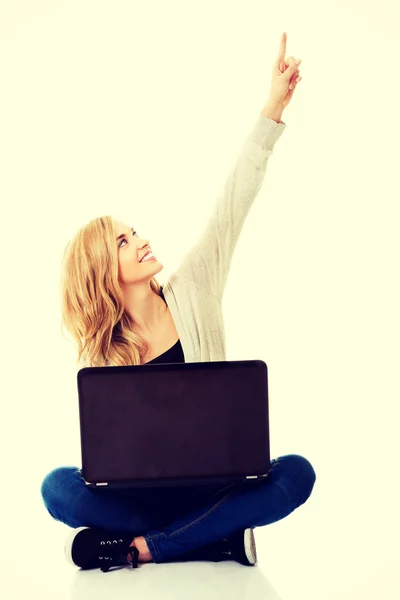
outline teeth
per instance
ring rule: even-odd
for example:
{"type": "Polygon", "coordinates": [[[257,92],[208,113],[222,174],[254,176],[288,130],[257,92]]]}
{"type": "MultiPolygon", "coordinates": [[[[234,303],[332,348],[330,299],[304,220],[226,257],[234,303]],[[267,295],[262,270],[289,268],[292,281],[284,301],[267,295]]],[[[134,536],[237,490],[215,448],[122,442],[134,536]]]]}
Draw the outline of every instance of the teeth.
{"type": "Polygon", "coordinates": [[[145,261],[150,259],[154,256],[152,252],[151,252],[145,256],[141,261],[141,262],[145,262],[145,261]]]}

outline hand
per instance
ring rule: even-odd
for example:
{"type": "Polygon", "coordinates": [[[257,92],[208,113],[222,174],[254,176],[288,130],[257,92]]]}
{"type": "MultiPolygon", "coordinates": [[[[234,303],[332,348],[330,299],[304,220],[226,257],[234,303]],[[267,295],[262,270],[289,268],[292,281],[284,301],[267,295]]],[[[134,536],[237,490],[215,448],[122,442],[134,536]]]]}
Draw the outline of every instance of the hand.
{"type": "Polygon", "coordinates": [[[280,48],[277,59],[273,66],[270,94],[267,104],[271,106],[275,106],[283,110],[289,103],[292,97],[297,84],[302,78],[299,74],[299,65],[295,63],[295,59],[292,55],[285,60],[287,35],[284,31],[281,38],[280,48]]]}

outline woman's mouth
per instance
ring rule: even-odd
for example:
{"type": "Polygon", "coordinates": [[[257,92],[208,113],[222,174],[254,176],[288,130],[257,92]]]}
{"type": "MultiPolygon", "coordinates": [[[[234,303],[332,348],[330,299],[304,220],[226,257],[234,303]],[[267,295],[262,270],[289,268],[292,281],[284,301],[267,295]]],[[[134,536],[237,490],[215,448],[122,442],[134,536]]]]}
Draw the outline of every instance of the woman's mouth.
{"type": "Polygon", "coordinates": [[[152,261],[156,260],[156,258],[152,252],[148,253],[140,262],[141,263],[145,262],[152,261]]]}

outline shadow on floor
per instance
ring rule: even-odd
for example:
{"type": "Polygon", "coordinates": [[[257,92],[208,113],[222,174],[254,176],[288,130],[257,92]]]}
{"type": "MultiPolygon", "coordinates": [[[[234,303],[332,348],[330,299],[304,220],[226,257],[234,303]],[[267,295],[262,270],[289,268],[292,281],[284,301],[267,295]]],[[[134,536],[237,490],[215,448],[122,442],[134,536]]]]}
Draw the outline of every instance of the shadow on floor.
{"type": "Polygon", "coordinates": [[[70,600],[115,600],[133,597],[138,598],[170,600],[205,600],[253,600],[261,598],[265,600],[282,600],[258,566],[246,567],[232,561],[217,563],[200,561],[194,562],[157,564],[149,563],[140,565],[138,569],[128,567],[104,573],[97,569],[88,571],[78,569],[72,580],[70,591],[70,600]]]}

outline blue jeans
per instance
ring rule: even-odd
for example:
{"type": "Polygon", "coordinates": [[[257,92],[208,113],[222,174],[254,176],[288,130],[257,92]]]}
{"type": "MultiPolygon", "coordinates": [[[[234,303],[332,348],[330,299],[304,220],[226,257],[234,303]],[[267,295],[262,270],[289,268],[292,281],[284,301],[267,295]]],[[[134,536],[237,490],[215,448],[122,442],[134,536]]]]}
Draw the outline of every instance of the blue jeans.
{"type": "Polygon", "coordinates": [[[288,454],[272,460],[268,477],[262,481],[249,481],[239,484],[170,488],[123,490],[91,489],[86,486],[77,467],[69,466],[56,468],[46,475],[41,486],[42,497],[47,510],[53,518],[73,528],[84,526],[132,535],[132,539],[143,535],[155,563],[165,562],[223,539],[239,530],[264,526],[284,518],[307,500],[311,494],[316,478],[315,471],[308,460],[298,454],[288,454]]]}

